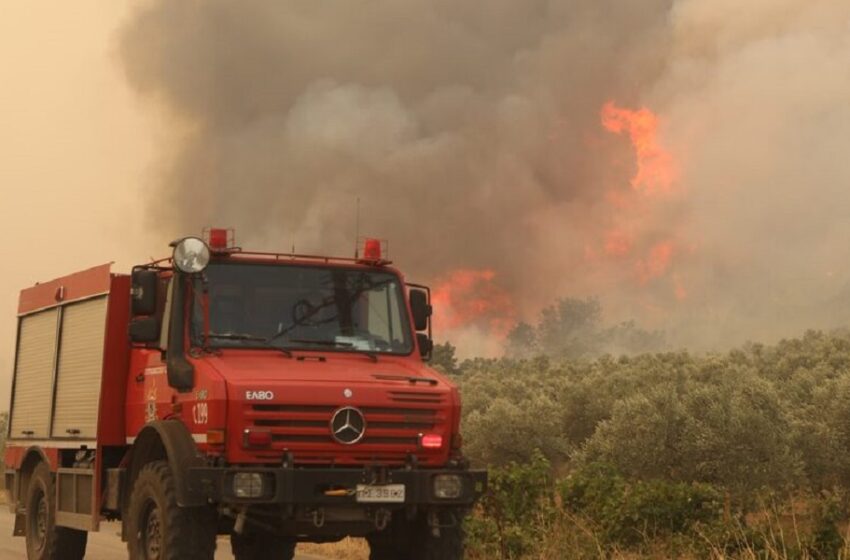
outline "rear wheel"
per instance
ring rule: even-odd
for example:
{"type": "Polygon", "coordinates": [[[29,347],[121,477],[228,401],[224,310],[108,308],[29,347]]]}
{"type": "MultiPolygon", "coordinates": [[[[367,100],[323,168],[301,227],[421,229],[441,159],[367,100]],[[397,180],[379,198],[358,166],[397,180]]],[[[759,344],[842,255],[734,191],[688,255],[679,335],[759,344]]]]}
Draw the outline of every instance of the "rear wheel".
{"type": "Polygon", "coordinates": [[[208,508],[181,508],[177,503],[174,477],[166,461],[157,461],[144,465],[133,486],[128,512],[128,551],[131,560],[212,560],[215,552],[216,525],[212,510],[208,508]]]}
{"type": "Polygon", "coordinates": [[[231,539],[232,552],[236,560],[293,560],[296,546],[295,541],[264,532],[257,532],[249,534],[232,534],[231,539]]]}
{"type": "Polygon", "coordinates": [[[56,502],[53,477],[46,463],[40,463],[34,470],[27,491],[25,520],[27,556],[29,560],[82,560],[85,554],[87,539],[87,532],[55,526],[56,502]]]}

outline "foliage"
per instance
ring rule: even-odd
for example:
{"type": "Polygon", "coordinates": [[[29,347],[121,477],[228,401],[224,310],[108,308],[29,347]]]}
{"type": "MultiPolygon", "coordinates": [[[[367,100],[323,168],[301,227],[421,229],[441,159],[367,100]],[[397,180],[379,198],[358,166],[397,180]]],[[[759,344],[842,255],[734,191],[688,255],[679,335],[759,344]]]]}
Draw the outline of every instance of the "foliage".
{"type": "Polygon", "coordinates": [[[467,455],[479,464],[500,465],[528,460],[536,448],[557,468],[569,470],[597,461],[615,465],[626,477],[709,483],[732,493],[735,500],[760,490],[819,490],[850,485],[850,466],[845,450],[850,448],[850,334],[809,332],[800,338],[768,346],[750,344],[723,354],[696,355],[677,352],[618,357],[604,356],[592,361],[540,357],[528,359],[473,359],[460,363],[456,377],[464,397],[463,425],[467,455]]]}
{"type": "MultiPolygon", "coordinates": [[[[679,542],[696,557],[821,558],[850,557],[850,549],[837,526],[847,524],[850,490],[850,333],[807,332],[803,336],[772,345],[750,344],[727,352],[699,355],[682,352],[572,358],[567,351],[559,355],[466,360],[452,373],[463,392],[465,451],[475,464],[488,465],[496,482],[479,514],[469,525],[478,558],[551,557],[607,557],[612,547],[639,548],[642,554],[659,542],[664,543],[659,558],[680,555],[665,548],[679,542]],[[537,509],[529,526],[506,514],[524,490],[505,483],[506,472],[516,476],[545,459],[551,467],[552,497],[536,494],[537,509]],[[753,520],[764,496],[805,496],[814,509],[803,528],[785,520],[764,528],[753,520]],[[571,531],[572,535],[535,545],[525,536],[542,529],[571,531]],[[840,497],[822,501],[823,492],[840,497]]],[[[604,332],[588,304],[573,325],[595,325],[597,336],[604,332]]],[[[576,329],[559,331],[572,339],[566,347],[584,355],[576,329]]],[[[558,317],[561,310],[575,307],[555,307],[549,317],[558,317]]],[[[523,336],[533,333],[538,345],[537,327],[529,327],[523,336]]]]}
{"type": "Polygon", "coordinates": [[[435,368],[446,374],[453,375],[459,374],[458,363],[456,356],[456,349],[449,341],[441,344],[434,344],[430,365],[435,368]]]}
{"type": "Polygon", "coordinates": [[[654,351],[664,347],[663,333],[644,330],[631,321],[608,327],[603,327],[601,303],[595,298],[580,299],[564,298],[542,310],[536,326],[520,321],[508,334],[506,346],[507,355],[522,358],[541,354],[557,358],[580,359],[594,358],[607,353],[615,354],[654,351]]]}
{"type": "Polygon", "coordinates": [[[5,450],[5,445],[7,433],[8,421],[8,413],[2,412],[4,413],[0,413],[0,456],[2,456],[5,450]]]}
{"type": "Polygon", "coordinates": [[[700,525],[714,525],[720,522],[723,509],[722,494],[711,485],[673,482],[665,480],[631,481],[624,478],[613,466],[596,463],[587,466],[563,480],[560,485],[560,494],[564,507],[571,512],[582,515],[593,521],[598,528],[605,542],[632,545],[650,539],[685,533],[700,525]]]}
{"type": "Polygon", "coordinates": [[[487,492],[480,505],[480,514],[470,520],[467,530],[473,548],[488,550],[491,557],[516,558],[531,550],[543,539],[554,515],[554,504],[550,472],[550,464],[540,453],[534,452],[529,463],[521,464],[512,462],[505,466],[491,470],[487,492]]]}
{"type": "Polygon", "coordinates": [[[810,552],[813,558],[826,560],[838,557],[845,545],[844,540],[837,527],[845,516],[840,504],[833,496],[827,496],[819,505],[816,521],[811,540],[810,552]]]}

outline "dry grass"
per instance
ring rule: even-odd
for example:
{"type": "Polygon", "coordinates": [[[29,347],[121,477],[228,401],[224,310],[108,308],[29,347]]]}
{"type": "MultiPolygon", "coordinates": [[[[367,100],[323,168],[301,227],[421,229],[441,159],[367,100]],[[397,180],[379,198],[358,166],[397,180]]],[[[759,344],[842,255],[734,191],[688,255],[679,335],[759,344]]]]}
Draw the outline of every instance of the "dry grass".
{"type": "MultiPolygon", "coordinates": [[[[837,531],[827,542],[834,543],[827,548],[820,548],[825,541],[815,542],[816,534],[824,535],[825,525],[819,521],[816,504],[806,500],[796,499],[784,504],[774,503],[764,504],[759,513],[747,516],[746,522],[740,523],[730,518],[723,527],[706,527],[704,532],[698,525],[691,534],[654,539],[647,537],[632,550],[619,550],[605,545],[601,534],[586,519],[564,512],[548,526],[543,538],[526,554],[522,556],[522,560],[637,560],[814,560],[826,558],[833,560],[850,560],[850,522],[844,521],[834,526],[837,531]]],[[[482,549],[468,548],[467,560],[493,560],[500,557],[495,543],[483,543],[482,549]]]]}
{"type": "Polygon", "coordinates": [[[315,544],[303,543],[298,545],[298,552],[320,556],[330,559],[339,560],[368,560],[369,554],[369,548],[364,539],[355,539],[347,538],[337,543],[323,544],[315,544]]]}

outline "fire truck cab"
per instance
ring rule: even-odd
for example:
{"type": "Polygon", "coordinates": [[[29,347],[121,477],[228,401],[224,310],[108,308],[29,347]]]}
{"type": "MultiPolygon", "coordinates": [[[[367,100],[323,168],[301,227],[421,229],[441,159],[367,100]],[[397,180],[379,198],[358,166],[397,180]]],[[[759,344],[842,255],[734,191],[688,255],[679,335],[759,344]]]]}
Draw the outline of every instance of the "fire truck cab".
{"type": "Polygon", "coordinates": [[[172,257],[134,267],[130,274],[113,274],[107,264],[22,290],[18,310],[18,331],[5,465],[9,508],[15,516],[14,535],[25,537],[30,560],[82,560],[88,532],[97,531],[104,520],[120,521],[131,560],[212,560],[218,535],[228,535],[236,559],[292,559],[297,542],[332,542],[348,536],[366,537],[373,559],[454,559],[463,557],[462,519],[485,489],[487,473],[470,469],[461,452],[460,397],[454,383],[425,364],[431,352],[430,295],[426,287],[408,284],[383,256],[382,242],[367,239],[362,255],[351,259],[244,251],[234,246],[232,230],[211,229],[205,239],[190,237],[174,242],[172,257]]]}

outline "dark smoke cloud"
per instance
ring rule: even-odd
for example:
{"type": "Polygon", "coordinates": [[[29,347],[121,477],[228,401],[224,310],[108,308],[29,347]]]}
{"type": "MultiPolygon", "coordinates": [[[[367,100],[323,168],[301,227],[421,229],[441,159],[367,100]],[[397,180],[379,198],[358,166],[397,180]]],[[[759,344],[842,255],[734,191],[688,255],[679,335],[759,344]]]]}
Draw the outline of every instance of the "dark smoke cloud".
{"type": "Polygon", "coordinates": [[[163,158],[162,183],[152,209],[160,224],[178,233],[213,223],[236,224],[242,237],[295,238],[300,247],[349,250],[354,228],[354,200],[363,199],[363,231],[390,238],[399,258],[423,276],[453,267],[496,266],[511,259],[506,274],[533,256],[539,209],[579,199],[592,203],[601,159],[587,149],[588,136],[603,136],[598,125],[599,106],[612,95],[628,99],[657,69],[658,15],[666,12],[668,1],[625,6],[620,2],[466,1],[258,2],[154,2],[136,14],[123,33],[121,50],[129,79],[136,89],[158,100],[181,125],[179,140],[163,158]]]}
{"type": "MultiPolygon", "coordinates": [[[[186,1],[153,0],[138,10],[122,31],[119,52],[130,84],[161,107],[170,122],[149,210],[155,226],[170,236],[196,231],[210,224],[232,225],[246,244],[348,255],[353,244],[356,198],[362,199],[362,233],[390,239],[392,254],[415,279],[432,280],[456,268],[490,268],[528,316],[559,295],[598,294],[614,316],[637,316],[681,332],[684,340],[722,340],[701,327],[717,318],[740,325],[734,336],[775,335],[774,300],[785,298],[795,306],[807,305],[811,275],[779,275],[776,288],[763,298],[757,287],[773,262],[784,274],[814,259],[788,231],[794,253],[769,252],[750,267],[740,233],[763,249],[770,245],[759,227],[773,235],[783,221],[752,200],[774,205],[770,192],[791,193],[770,169],[776,162],[805,177],[795,146],[779,144],[762,121],[752,122],[753,130],[727,123],[751,122],[754,106],[767,118],[805,106],[818,87],[805,87],[792,76],[813,57],[828,56],[840,74],[836,52],[847,53],[847,11],[840,2],[755,1],[744,6],[729,0],[464,0],[186,1]],[[630,108],[648,104],[665,118],[665,140],[682,164],[682,197],[634,217],[612,209],[607,196],[615,187],[627,190],[635,166],[628,141],[601,129],[600,108],[608,99],[630,108]],[[589,263],[586,252],[609,228],[639,220],[643,250],[663,238],[676,238],[684,248],[676,254],[677,282],[688,282],[688,299],[677,300],[669,282],[636,282],[633,265],[589,263]],[[761,175],[722,174],[721,169],[750,153],[760,162],[761,175]],[[759,89],[765,77],[773,87],[790,86],[794,93],[759,89]],[[788,54],[798,66],[783,70],[784,84],[776,82],[788,54]],[[753,304],[737,316],[741,300],[753,304]]],[[[799,115],[806,142],[823,143],[817,115],[848,93],[846,75],[799,115]]],[[[793,231],[812,243],[837,240],[814,216],[793,231]]],[[[839,187],[826,181],[848,176],[846,164],[832,162],[807,184],[810,189],[839,187]]],[[[850,128],[823,116],[830,140],[819,146],[838,157],[836,137],[850,128]]],[[[805,77],[821,83],[827,68],[808,68],[805,77]]],[[[780,200],[783,211],[793,211],[793,197],[780,200]]]]}

